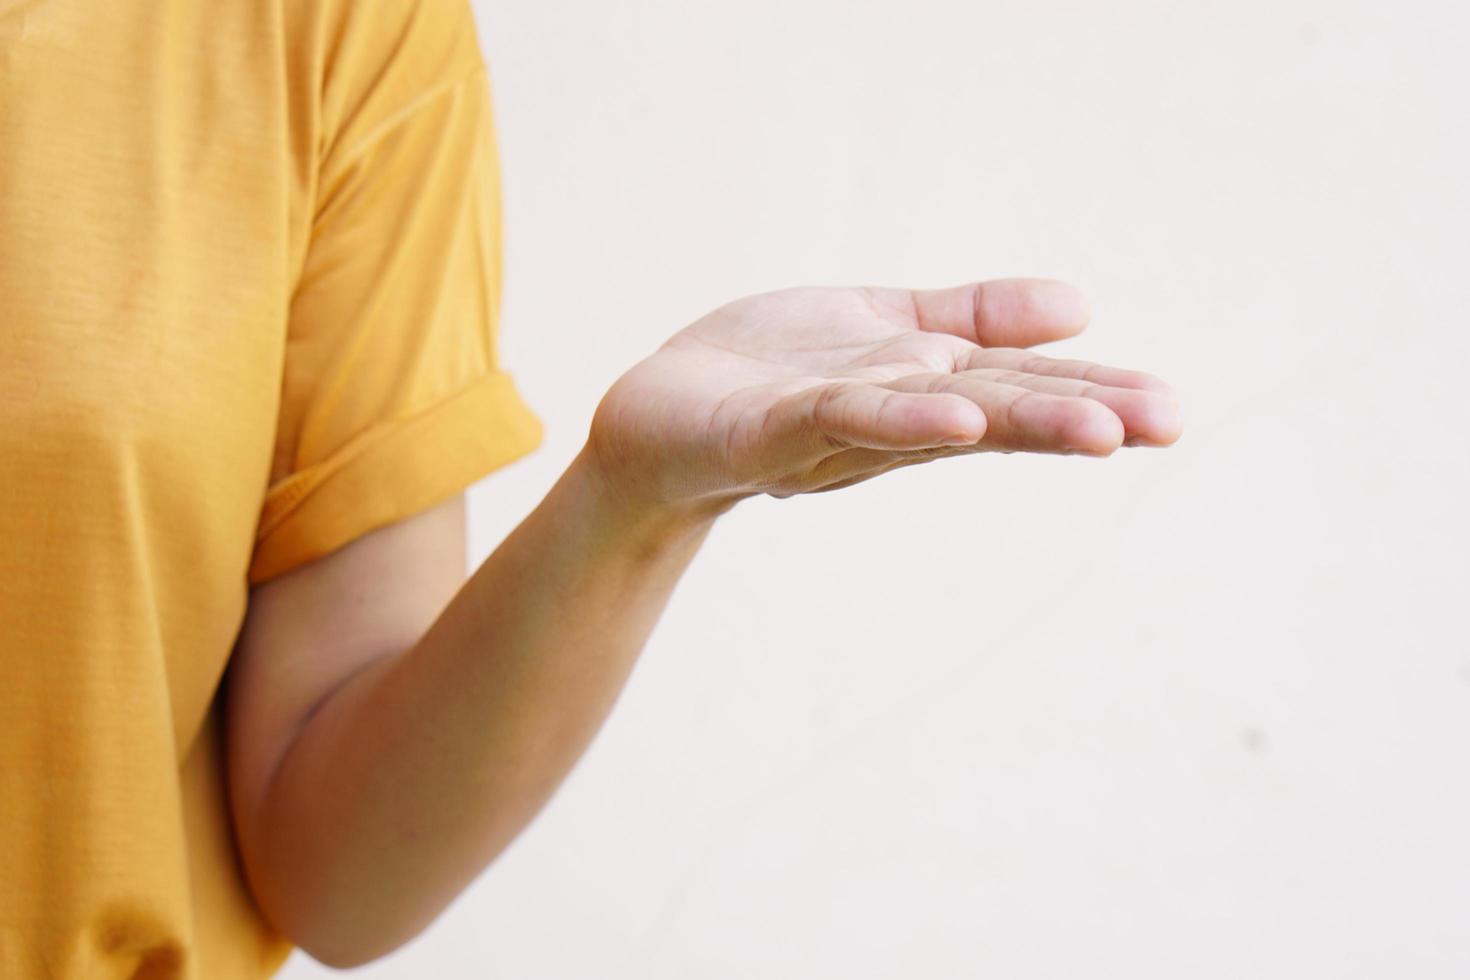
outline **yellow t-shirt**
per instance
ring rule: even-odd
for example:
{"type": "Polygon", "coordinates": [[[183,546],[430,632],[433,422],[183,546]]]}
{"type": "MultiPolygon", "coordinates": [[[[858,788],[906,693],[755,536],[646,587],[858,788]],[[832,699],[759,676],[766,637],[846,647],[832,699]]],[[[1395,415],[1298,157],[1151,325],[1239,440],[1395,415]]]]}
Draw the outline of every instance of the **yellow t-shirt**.
{"type": "Polygon", "coordinates": [[[500,216],[490,94],[469,0],[0,0],[0,977],[234,980],[271,976],[290,950],[255,909],[239,870],[225,802],[217,692],[247,604],[249,588],[446,498],[539,445],[542,427],[496,359],[500,216]]]}

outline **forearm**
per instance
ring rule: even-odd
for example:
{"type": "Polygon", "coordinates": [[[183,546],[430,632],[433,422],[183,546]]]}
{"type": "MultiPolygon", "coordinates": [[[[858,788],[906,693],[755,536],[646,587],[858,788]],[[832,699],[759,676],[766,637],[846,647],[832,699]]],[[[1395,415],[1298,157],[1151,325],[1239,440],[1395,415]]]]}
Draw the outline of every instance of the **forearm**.
{"type": "Polygon", "coordinates": [[[586,748],[613,706],[670,593],[704,539],[720,507],[669,511],[638,508],[609,495],[584,451],[538,506],[474,573],[414,648],[357,674],[324,702],[297,735],[271,782],[248,834],[251,885],[270,914],[315,956],[337,965],[349,965],[383,955],[423,929],[536,815],[586,748]]]}

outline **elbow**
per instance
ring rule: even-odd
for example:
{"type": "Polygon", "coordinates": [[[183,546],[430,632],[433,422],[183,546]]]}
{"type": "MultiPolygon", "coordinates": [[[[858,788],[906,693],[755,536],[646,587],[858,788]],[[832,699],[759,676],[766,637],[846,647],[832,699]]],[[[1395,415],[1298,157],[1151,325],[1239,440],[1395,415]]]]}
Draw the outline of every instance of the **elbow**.
{"type": "Polygon", "coordinates": [[[375,957],[362,955],[360,952],[334,949],[330,947],[318,947],[293,940],[298,949],[323,966],[338,970],[350,970],[370,963],[375,957]]]}
{"type": "Polygon", "coordinates": [[[293,875],[279,863],[267,866],[259,861],[246,863],[247,877],[258,909],[271,926],[298,949],[326,967],[343,971],[361,967],[390,954],[413,939],[428,925],[427,921],[407,922],[402,909],[377,899],[364,887],[347,888],[330,886],[320,866],[305,861],[297,864],[293,875]]]}
{"type": "Polygon", "coordinates": [[[322,965],[335,970],[349,970],[364,966],[386,955],[391,949],[376,951],[360,946],[333,943],[329,941],[319,942],[307,940],[297,940],[293,938],[292,942],[303,952],[322,965]]]}
{"type": "Polygon", "coordinates": [[[375,930],[364,929],[360,920],[344,909],[340,915],[311,915],[302,910],[282,921],[280,917],[269,916],[276,927],[290,942],[304,953],[326,967],[338,970],[349,970],[367,965],[395,951],[417,935],[419,929],[406,932],[384,929],[375,930]]]}

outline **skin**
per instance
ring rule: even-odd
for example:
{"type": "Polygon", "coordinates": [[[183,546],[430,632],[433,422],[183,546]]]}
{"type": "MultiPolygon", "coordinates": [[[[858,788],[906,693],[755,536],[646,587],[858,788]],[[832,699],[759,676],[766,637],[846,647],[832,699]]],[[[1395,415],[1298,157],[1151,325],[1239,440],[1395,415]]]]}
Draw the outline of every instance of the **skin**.
{"type": "Polygon", "coordinates": [[[621,377],[599,403],[584,446],[541,503],[466,580],[464,566],[465,517],[462,495],[256,588],[228,678],[228,777],[237,837],[248,881],[265,916],[307,952],[328,965],[350,968],[385,955],[422,931],[540,812],[605,721],[672,590],[719,516],[754,494],[786,496],[835,490],[905,465],[978,452],[1041,452],[1107,456],[1123,446],[1167,446],[1182,432],[1178,401],[1167,383],[1141,372],[1037,355],[1025,349],[1082,332],[1089,312],[1079,291],[1052,280],[1000,280],[942,290],[794,289],[737,300],[685,328],[621,377]]]}

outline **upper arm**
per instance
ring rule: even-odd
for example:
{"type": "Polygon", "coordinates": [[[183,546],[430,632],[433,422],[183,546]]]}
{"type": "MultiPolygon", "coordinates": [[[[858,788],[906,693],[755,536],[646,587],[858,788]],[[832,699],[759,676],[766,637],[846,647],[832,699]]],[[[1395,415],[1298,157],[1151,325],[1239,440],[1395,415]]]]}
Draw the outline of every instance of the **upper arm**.
{"type": "Polygon", "coordinates": [[[246,581],[252,592],[226,684],[229,781],[238,834],[249,835],[253,815],[278,763],[312,710],[351,677],[413,646],[466,579],[462,490],[539,445],[542,426],[499,361],[500,187],[489,81],[468,0],[416,0],[383,4],[334,1],[301,13],[299,62],[293,61],[292,119],[299,125],[299,198],[292,201],[298,255],[289,291],[275,437],[246,581]]]}
{"type": "Polygon", "coordinates": [[[461,492],[427,510],[364,535],[332,553],[253,588],[241,632],[231,658],[226,685],[227,764],[230,793],[237,823],[255,812],[277,766],[313,709],[357,672],[412,648],[467,580],[465,501],[461,492]]]}

